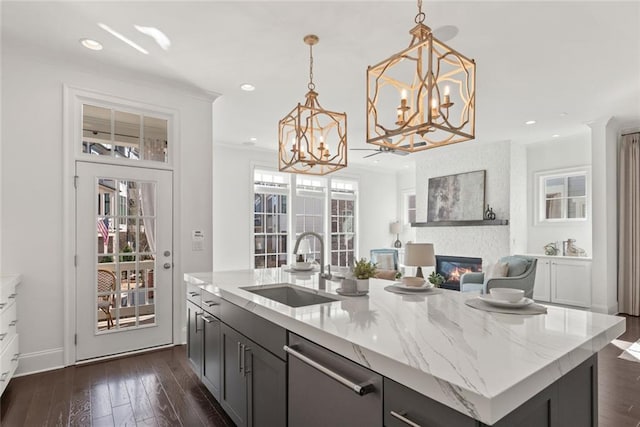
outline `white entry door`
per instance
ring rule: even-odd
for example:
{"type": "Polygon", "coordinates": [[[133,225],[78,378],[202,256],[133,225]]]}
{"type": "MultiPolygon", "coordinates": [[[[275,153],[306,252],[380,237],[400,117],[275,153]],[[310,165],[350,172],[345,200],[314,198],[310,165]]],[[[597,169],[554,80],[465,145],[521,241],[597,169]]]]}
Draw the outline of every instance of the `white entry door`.
{"type": "Polygon", "coordinates": [[[172,171],[81,162],[76,162],[77,183],[76,204],[76,327],[77,331],[76,354],[77,361],[164,345],[172,343],[172,171]]]}

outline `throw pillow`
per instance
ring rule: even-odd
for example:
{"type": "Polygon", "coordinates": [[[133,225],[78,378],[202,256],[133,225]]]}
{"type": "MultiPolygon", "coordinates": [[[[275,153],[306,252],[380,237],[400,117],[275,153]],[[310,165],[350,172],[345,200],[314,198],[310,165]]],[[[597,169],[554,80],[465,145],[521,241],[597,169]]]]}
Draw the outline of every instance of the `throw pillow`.
{"type": "Polygon", "coordinates": [[[378,269],[376,272],[375,277],[379,279],[388,280],[395,280],[396,272],[397,274],[396,270],[386,270],[378,269]]]}
{"type": "Polygon", "coordinates": [[[486,280],[501,277],[507,277],[509,269],[509,264],[506,262],[498,262],[491,266],[488,270],[486,280]]]}
{"type": "Polygon", "coordinates": [[[508,277],[513,277],[522,275],[527,269],[529,265],[529,261],[524,258],[516,256],[503,257],[502,260],[503,262],[507,262],[509,265],[508,277]]]}

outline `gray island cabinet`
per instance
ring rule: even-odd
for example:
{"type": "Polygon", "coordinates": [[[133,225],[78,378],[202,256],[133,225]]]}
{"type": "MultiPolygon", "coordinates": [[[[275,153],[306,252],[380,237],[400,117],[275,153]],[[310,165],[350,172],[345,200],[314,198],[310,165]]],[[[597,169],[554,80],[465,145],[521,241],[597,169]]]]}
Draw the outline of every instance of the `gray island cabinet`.
{"type": "Polygon", "coordinates": [[[446,427],[487,426],[576,427],[597,426],[597,351],[624,331],[624,318],[549,306],[547,314],[536,316],[503,315],[475,310],[465,305],[463,300],[472,296],[448,290],[431,295],[403,296],[383,291],[388,282],[372,280],[370,294],[366,297],[343,298],[335,294],[336,284],[329,283],[325,292],[318,291],[314,277],[290,275],[278,269],[186,274],[187,296],[187,354],[194,371],[238,426],[401,426],[446,427]],[[336,299],[332,302],[301,307],[292,307],[246,291],[245,287],[268,286],[280,283],[290,283],[336,299]]]}

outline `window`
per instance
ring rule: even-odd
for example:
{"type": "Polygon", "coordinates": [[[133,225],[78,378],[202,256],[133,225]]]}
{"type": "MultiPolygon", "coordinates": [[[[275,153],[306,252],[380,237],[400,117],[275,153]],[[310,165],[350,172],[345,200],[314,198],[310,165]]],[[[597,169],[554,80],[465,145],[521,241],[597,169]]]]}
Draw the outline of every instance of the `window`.
{"type": "MultiPolygon", "coordinates": [[[[357,191],[358,185],[356,181],[289,174],[256,169],[254,173],[253,244],[253,268],[279,267],[295,261],[290,259],[294,244],[298,236],[305,232],[314,232],[323,237],[325,254],[329,256],[327,263],[337,266],[348,266],[352,264],[356,254],[357,191]],[[291,226],[295,232],[288,232],[291,226]],[[291,176],[295,181],[290,184],[291,176]]],[[[320,247],[318,239],[308,238],[309,247],[304,256],[308,261],[321,260],[320,247]]]]}
{"type": "Polygon", "coordinates": [[[583,170],[557,171],[537,174],[539,190],[538,193],[538,220],[542,222],[549,222],[583,220],[587,219],[588,201],[588,170],[583,170]]]}
{"type": "Polygon", "coordinates": [[[331,180],[331,246],[330,250],[331,256],[331,264],[337,266],[348,266],[353,265],[355,254],[355,230],[357,183],[348,181],[331,180]]]}
{"type": "Polygon", "coordinates": [[[254,170],[254,206],[253,210],[254,226],[254,268],[280,267],[287,264],[288,232],[289,227],[288,206],[289,177],[285,174],[256,170],[254,170]]]}
{"type": "Polygon", "coordinates": [[[415,192],[404,192],[404,204],[403,208],[404,216],[404,223],[408,225],[416,222],[416,197],[415,192]]]}
{"type": "MultiPolygon", "coordinates": [[[[315,232],[323,237],[324,242],[327,242],[325,231],[325,205],[327,180],[323,178],[311,178],[304,176],[296,175],[296,195],[294,208],[295,212],[296,238],[304,232],[315,232]]],[[[310,252],[305,256],[309,260],[314,260],[320,261],[320,242],[316,239],[308,239],[310,246],[310,252]]]]}
{"type": "Polygon", "coordinates": [[[168,159],[167,149],[168,145],[168,120],[163,118],[149,116],[139,113],[121,111],[96,105],[82,104],[82,152],[91,155],[115,157],[133,160],[143,160],[167,163],[168,159]]]}

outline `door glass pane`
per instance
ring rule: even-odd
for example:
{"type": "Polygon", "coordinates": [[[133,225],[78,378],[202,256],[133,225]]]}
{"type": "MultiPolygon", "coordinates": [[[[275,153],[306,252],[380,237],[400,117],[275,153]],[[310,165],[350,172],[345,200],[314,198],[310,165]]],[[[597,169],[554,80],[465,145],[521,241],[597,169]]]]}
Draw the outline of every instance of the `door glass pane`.
{"type": "Polygon", "coordinates": [[[97,279],[98,287],[97,320],[96,331],[101,332],[112,332],[144,326],[155,325],[155,310],[154,273],[156,266],[155,231],[156,225],[155,210],[156,184],[148,182],[102,178],[98,182],[98,190],[111,195],[110,200],[118,200],[118,207],[108,208],[118,212],[117,216],[98,215],[96,219],[97,237],[97,279]]]}
{"type": "Polygon", "coordinates": [[[109,109],[86,104],[83,105],[82,152],[95,155],[105,155],[110,156],[112,147],[111,143],[112,139],[111,124],[111,110],[109,109]]]}
{"type": "Polygon", "coordinates": [[[106,107],[102,107],[84,104],[82,108],[82,152],[88,154],[124,158],[132,160],[147,160],[167,163],[168,159],[168,120],[155,117],[146,116],[136,113],[120,111],[106,107]]]}
{"type": "Polygon", "coordinates": [[[167,147],[168,143],[167,132],[167,120],[145,116],[143,117],[144,131],[144,153],[143,158],[146,160],[150,160],[163,162],[167,162],[167,147]]]}

